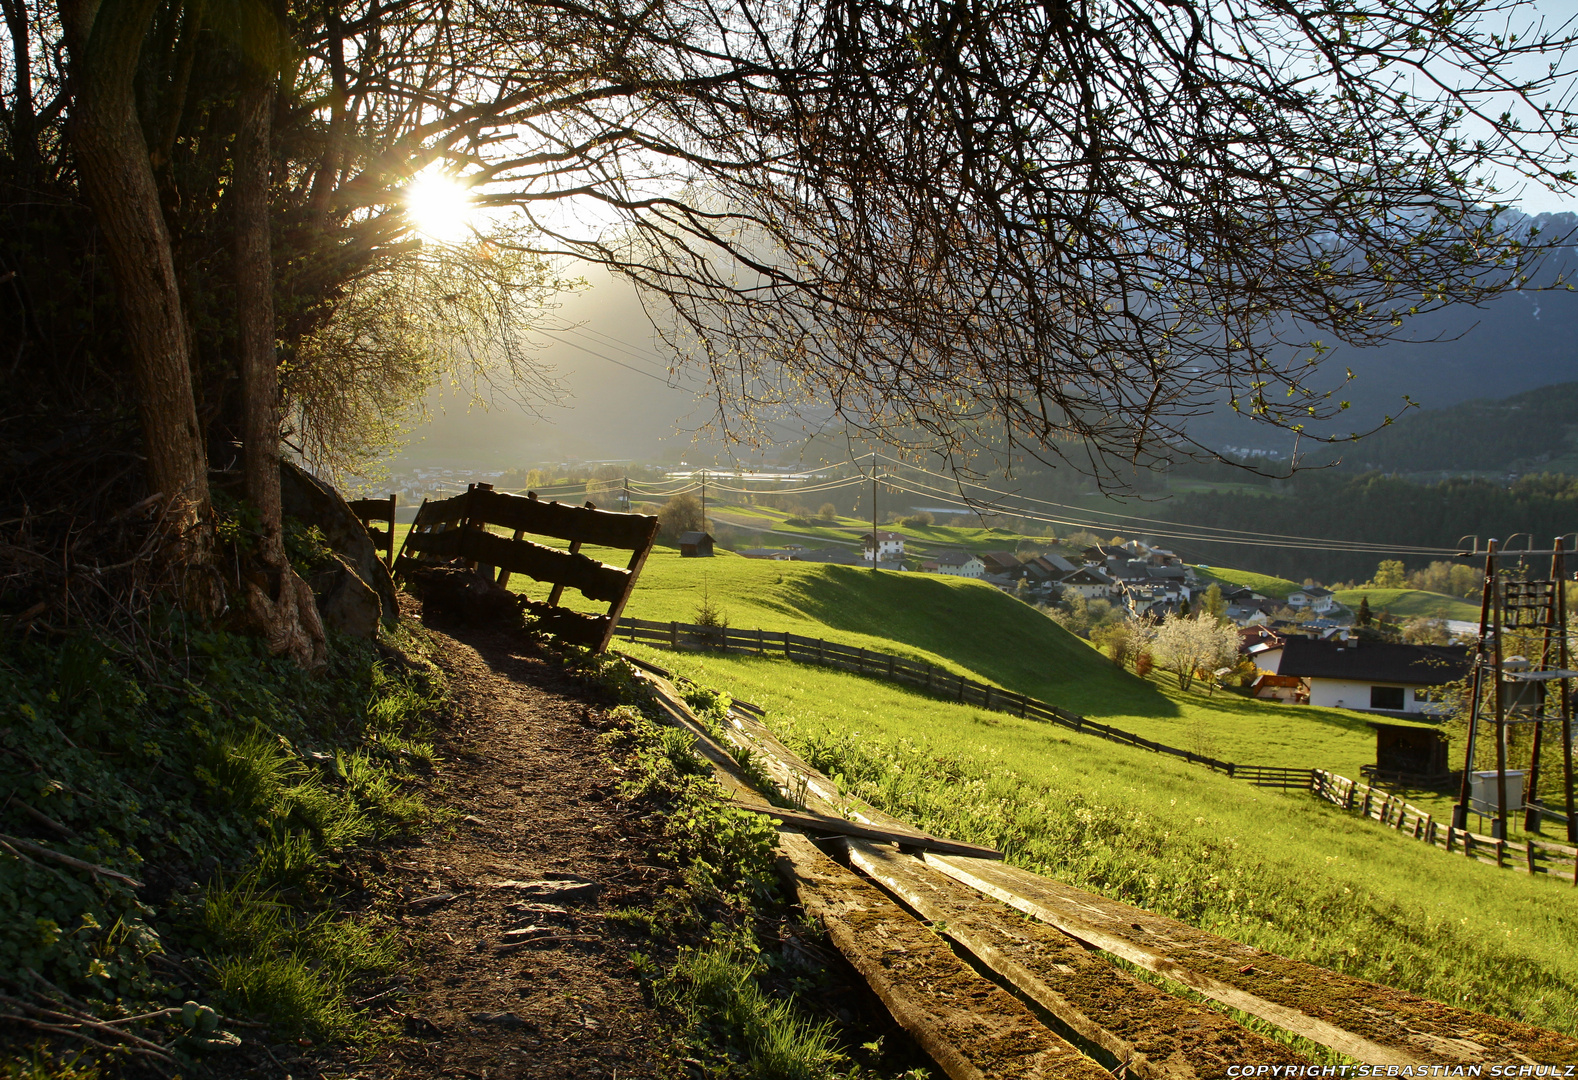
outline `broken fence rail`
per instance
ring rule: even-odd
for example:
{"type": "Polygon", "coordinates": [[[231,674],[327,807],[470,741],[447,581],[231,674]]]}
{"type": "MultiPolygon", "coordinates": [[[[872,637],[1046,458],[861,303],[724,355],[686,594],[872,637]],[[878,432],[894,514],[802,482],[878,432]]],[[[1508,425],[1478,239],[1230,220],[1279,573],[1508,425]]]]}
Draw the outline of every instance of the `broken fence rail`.
{"type": "Polygon", "coordinates": [[[706,626],[623,617],[619,621],[615,636],[677,650],[706,649],[765,655],[769,653],[907,684],[946,700],[1051,723],[1113,741],[1173,756],[1260,786],[1311,790],[1314,770],[1240,765],[1150,740],[1133,733],[1094,721],[1028,696],[977,682],[932,665],[887,653],[776,631],[706,626]]]}

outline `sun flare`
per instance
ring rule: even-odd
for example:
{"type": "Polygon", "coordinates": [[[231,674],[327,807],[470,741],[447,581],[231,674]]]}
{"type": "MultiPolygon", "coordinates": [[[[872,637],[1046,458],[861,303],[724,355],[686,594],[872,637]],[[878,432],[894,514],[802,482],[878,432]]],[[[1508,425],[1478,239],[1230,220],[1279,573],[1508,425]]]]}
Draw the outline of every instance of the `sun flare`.
{"type": "Polygon", "coordinates": [[[407,213],[414,228],[425,237],[439,243],[452,244],[465,240],[471,233],[475,218],[475,210],[468,188],[449,173],[430,170],[417,175],[405,189],[404,198],[407,213]]]}

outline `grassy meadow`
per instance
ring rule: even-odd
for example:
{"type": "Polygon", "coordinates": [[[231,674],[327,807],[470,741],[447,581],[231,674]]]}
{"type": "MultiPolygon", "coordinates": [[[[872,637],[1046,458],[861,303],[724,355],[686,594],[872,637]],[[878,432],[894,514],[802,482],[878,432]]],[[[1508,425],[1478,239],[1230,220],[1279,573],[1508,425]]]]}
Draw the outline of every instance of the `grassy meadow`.
{"type": "Polygon", "coordinates": [[[766,708],[768,722],[784,740],[854,794],[922,827],[1001,848],[1013,862],[1253,945],[1443,1000],[1578,1033],[1578,931],[1569,884],[1466,863],[1303,794],[1258,789],[1182,762],[1036,722],[942,702],[885,682],[773,658],[666,652],[635,646],[632,651],[766,708]]]}
{"type": "Polygon", "coordinates": [[[1336,596],[1338,602],[1356,612],[1363,598],[1368,598],[1370,610],[1377,615],[1384,611],[1397,618],[1427,617],[1478,622],[1480,615],[1479,602],[1428,591],[1404,588],[1357,588],[1337,591],[1336,596]]]}

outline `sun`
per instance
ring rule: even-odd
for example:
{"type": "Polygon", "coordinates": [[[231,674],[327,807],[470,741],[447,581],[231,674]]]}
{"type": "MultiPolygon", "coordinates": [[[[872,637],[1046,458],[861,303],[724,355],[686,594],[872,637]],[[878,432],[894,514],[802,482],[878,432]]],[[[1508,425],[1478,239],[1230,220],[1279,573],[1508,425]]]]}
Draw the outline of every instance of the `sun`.
{"type": "Polygon", "coordinates": [[[476,213],[469,189],[451,174],[430,168],[419,174],[404,188],[403,199],[409,219],[414,228],[427,239],[446,244],[460,243],[471,235],[476,213]]]}

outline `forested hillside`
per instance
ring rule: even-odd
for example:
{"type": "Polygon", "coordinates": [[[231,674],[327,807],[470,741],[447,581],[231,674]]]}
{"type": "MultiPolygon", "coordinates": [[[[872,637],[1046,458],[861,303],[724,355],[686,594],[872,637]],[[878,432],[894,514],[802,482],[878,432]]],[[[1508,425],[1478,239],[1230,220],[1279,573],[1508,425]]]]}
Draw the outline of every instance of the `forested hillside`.
{"type": "MultiPolygon", "coordinates": [[[[1546,474],[1524,477],[1509,486],[1483,480],[1454,479],[1426,485],[1374,472],[1353,478],[1331,473],[1301,473],[1266,494],[1208,491],[1184,494],[1157,506],[1154,516],[1182,524],[1217,525],[1230,522],[1238,530],[1361,542],[1451,547],[1467,534],[1507,539],[1517,533],[1530,533],[1543,542],[1578,526],[1578,478],[1546,474]]],[[[1189,562],[1238,566],[1299,581],[1312,576],[1322,581],[1363,580],[1376,570],[1377,554],[1304,549],[1291,540],[1287,547],[1177,541],[1171,543],[1189,562]]],[[[1437,556],[1402,557],[1409,569],[1421,568],[1437,556]]]]}
{"type": "Polygon", "coordinates": [[[1446,408],[1406,414],[1392,425],[1363,440],[1344,455],[1345,464],[1360,468],[1412,473],[1438,471],[1465,472],[1511,472],[1554,471],[1578,475],[1578,382],[1567,382],[1496,400],[1476,399],[1446,408]]]}

